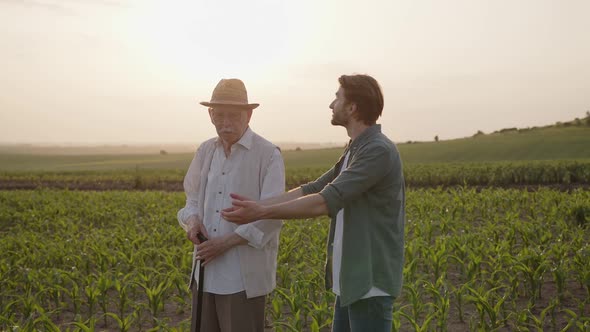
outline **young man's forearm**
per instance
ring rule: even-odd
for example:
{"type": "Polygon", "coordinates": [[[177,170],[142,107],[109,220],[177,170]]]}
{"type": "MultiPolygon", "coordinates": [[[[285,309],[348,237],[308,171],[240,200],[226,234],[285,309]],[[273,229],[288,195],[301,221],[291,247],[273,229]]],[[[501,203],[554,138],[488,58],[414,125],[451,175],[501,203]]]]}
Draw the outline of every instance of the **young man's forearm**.
{"type": "Polygon", "coordinates": [[[280,195],[273,197],[268,198],[260,201],[258,203],[263,206],[268,206],[282,203],[297,199],[303,196],[303,192],[301,188],[302,187],[298,187],[280,195]]]}
{"type": "MultiPolygon", "coordinates": [[[[324,199],[320,194],[312,194],[287,201],[282,202],[277,204],[269,205],[264,204],[264,210],[262,218],[265,219],[286,219],[309,218],[323,215],[327,215],[329,211],[324,199]]],[[[301,195],[301,188],[299,188],[281,196],[285,196],[297,191],[298,190],[301,195]]]]}

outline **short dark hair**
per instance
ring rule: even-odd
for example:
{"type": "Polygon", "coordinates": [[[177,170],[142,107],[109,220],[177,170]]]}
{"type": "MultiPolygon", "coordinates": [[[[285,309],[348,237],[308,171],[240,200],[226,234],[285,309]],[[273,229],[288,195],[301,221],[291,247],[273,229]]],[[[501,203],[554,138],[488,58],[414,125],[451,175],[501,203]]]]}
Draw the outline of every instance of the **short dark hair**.
{"type": "Polygon", "coordinates": [[[372,77],[368,75],[341,75],[338,80],[341,86],[344,90],[344,95],[347,102],[355,103],[359,112],[357,119],[368,125],[372,125],[376,123],[377,119],[381,116],[384,104],[383,94],[377,81],[372,77]]]}

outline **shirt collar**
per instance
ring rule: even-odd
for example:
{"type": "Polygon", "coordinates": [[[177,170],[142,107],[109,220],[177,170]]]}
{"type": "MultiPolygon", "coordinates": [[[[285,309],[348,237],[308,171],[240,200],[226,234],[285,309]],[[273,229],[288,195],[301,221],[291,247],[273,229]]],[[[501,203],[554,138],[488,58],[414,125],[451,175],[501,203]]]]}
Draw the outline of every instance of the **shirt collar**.
{"type": "Polygon", "coordinates": [[[347,149],[350,150],[355,150],[357,147],[366,142],[375,134],[377,133],[381,133],[381,125],[379,124],[375,124],[367,128],[354,140],[349,141],[347,149]]]}
{"type": "MultiPolygon", "coordinates": [[[[253,131],[251,130],[249,126],[248,126],[246,130],[238,142],[237,142],[233,145],[237,144],[242,146],[248,150],[250,150],[251,149],[254,135],[253,131]]],[[[216,140],[216,144],[221,144],[221,140],[218,135],[216,140]]]]}

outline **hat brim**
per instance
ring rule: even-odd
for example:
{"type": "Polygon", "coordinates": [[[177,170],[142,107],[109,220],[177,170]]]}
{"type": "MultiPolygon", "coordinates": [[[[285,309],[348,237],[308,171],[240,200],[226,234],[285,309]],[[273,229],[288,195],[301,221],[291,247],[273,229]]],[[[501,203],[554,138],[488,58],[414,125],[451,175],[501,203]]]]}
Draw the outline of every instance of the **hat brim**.
{"type": "Polygon", "coordinates": [[[231,106],[240,108],[253,110],[253,109],[257,108],[260,104],[256,103],[249,104],[237,103],[226,102],[222,103],[200,102],[200,104],[207,107],[226,106],[231,106]]]}

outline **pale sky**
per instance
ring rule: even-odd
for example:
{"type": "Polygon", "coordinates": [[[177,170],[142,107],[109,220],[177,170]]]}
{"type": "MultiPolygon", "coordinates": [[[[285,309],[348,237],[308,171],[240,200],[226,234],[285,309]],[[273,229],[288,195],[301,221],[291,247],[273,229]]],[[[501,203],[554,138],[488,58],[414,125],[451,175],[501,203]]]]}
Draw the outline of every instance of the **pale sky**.
{"type": "Polygon", "coordinates": [[[205,108],[197,103],[208,99],[220,78],[240,77],[246,83],[250,101],[262,104],[253,114],[251,128],[274,142],[347,142],[346,130],[330,125],[331,111],[328,107],[338,87],[337,79],[341,74],[364,73],[374,76],[381,84],[386,101],[382,119],[383,131],[394,141],[446,139],[470,136],[478,130],[489,132],[503,128],[542,125],[583,117],[590,108],[590,1],[584,0],[366,0],[362,1],[278,0],[195,1],[135,0],[0,0],[0,143],[181,143],[199,142],[216,135],[205,108]]]}

